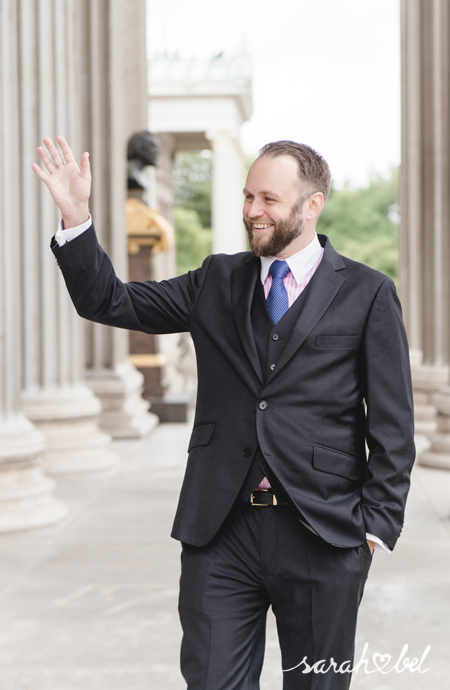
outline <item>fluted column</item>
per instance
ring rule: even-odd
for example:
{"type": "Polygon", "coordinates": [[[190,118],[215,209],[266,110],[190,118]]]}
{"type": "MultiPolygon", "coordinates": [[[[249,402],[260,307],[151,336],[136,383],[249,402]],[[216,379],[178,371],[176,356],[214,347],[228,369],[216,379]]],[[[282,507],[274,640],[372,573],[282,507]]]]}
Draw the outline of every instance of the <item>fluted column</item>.
{"type": "MultiPolygon", "coordinates": [[[[435,363],[439,366],[448,368],[449,354],[449,339],[448,334],[450,299],[448,266],[450,259],[449,243],[450,223],[449,197],[448,193],[450,180],[449,123],[450,111],[449,84],[450,72],[448,39],[450,26],[450,0],[433,0],[432,5],[427,7],[427,22],[429,39],[430,81],[432,88],[430,95],[433,119],[433,126],[429,135],[433,147],[429,165],[433,172],[433,190],[432,188],[434,239],[433,271],[428,291],[433,294],[435,330],[435,363]]],[[[431,448],[421,454],[419,460],[421,464],[450,469],[450,387],[446,386],[433,396],[432,401],[437,410],[437,430],[428,434],[431,448]]]]}
{"type": "MultiPolygon", "coordinates": [[[[418,252],[420,296],[421,307],[418,311],[418,325],[412,317],[408,324],[413,343],[419,328],[423,363],[413,371],[418,411],[423,414],[417,430],[426,431],[431,447],[419,456],[420,464],[450,468],[450,387],[448,383],[450,283],[448,268],[450,264],[450,207],[448,190],[450,185],[450,57],[448,37],[450,33],[450,0],[404,0],[402,8],[403,16],[402,34],[404,55],[403,108],[404,142],[409,136],[409,155],[403,155],[402,172],[404,188],[409,188],[409,210],[402,205],[402,217],[405,212],[404,231],[414,252],[418,252]],[[423,410],[437,410],[424,419],[423,410]]],[[[417,300],[416,287],[410,282],[407,288],[411,301],[417,300]]]]}
{"type": "Polygon", "coordinates": [[[402,164],[401,187],[401,292],[410,343],[417,433],[432,433],[437,428],[437,411],[433,396],[448,380],[449,319],[448,312],[449,281],[448,272],[449,249],[448,245],[449,213],[448,195],[449,173],[448,81],[449,75],[448,52],[448,0],[403,0],[402,5],[402,164]]]}
{"type": "Polygon", "coordinates": [[[213,156],[212,212],[213,248],[215,254],[221,252],[230,254],[246,250],[245,231],[242,218],[244,175],[243,156],[240,147],[238,135],[227,130],[225,131],[206,131],[206,136],[212,144],[213,156]]]}
{"type": "Polygon", "coordinates": [[[55,474],[83,472],[107,468],[116,462],[116,456],[110,449],[110,437],[99,429],[101,403],[84,381],[83,322],[75,312],[49,246],[50,239],[57,229],[59,213],[47,190],[31,171],[31,161],[36,158],[35,148],[45,135],[54,137],[61,132],[71,142],[78,158],[80,154],[78,129],[79,121],[79,65],[76,58],[80,18],[76,0],[20,0],[18,4],[20,69],[19,74],[20,105],[19,112],[20,138],[20,198],[18,206],[22,236],[23,294],[22,298],[23,328],[23,405],[26,413],[47,440],[43,460],[45,471],[55,474]]]}
{"type": "MultiPolygon", "coordinates": [[[[121,0],[78,0],[84,29],[81,34],[80,65],[83,76],[81,96],[82,112],[81,140],[83,150],[89,150],[94,181],[91,200],[91,209],[99,241],[110,256],[119,278],[127,280],[127,255],[125,209],[126,195],[126,144],[132,131],[146,128],[146,92],[144,88],[143,67],[146,63],[145,42],[144,0],[136,0],[126,3],[121,0]],[[135,105],[129,112],[129,96],[135,105]]],[[[159,420],[148,411],[149,404],[141,396],[143,376],[128,360],[128,332],[91,323],[87,330],[87,380],[92,390],[102,401],[101,427],[117,438],[138,437],[151,431],[159,420]]]]}
{"type": "Polygon", "coordinates": [[[21,381],[21,326],[23,322],[20,299],[20,278],[21,272],[20,249],[20,228],[18,210],[20,205],[18,156],[19,150],[18,122],[17,55],[17,41],[18,27],[15,3],[10,0],[0,0],[0,247],[0,532],[20,530],[51,524],[61,519],[66,513],[66,507],[52,496],[55,482],[42,474],[39,457],[45,446],[44,438],[23,413],[20,397],[21,381]]]}

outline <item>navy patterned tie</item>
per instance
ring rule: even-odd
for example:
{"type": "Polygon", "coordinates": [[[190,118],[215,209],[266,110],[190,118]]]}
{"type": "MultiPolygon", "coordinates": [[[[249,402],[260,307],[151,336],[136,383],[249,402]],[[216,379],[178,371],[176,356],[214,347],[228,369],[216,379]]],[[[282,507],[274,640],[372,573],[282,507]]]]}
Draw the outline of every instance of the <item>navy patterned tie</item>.
{"type": "Polygon", "coordinates": [[[272,284],[266,301],[268,310],[272,319],[275,324],[280,320],[289,308],[289,304],[287,291],[283,281],[284,277],[291,271],[286,261],[276,260],[271,265],[269,271],[272,277],[272,284]]]}

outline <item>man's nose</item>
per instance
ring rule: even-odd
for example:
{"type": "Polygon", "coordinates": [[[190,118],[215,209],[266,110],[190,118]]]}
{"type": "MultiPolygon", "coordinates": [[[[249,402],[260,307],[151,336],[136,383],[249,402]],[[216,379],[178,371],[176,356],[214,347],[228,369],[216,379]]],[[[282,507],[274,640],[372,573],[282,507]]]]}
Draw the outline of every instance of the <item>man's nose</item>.
{"type": "Polygon", "coordinates": [[[247,215],[250,218],[257,218],[261,217],[264,213],[264,210],[263,205],[259,200],[255,199],[249,204],[247,215]]]}

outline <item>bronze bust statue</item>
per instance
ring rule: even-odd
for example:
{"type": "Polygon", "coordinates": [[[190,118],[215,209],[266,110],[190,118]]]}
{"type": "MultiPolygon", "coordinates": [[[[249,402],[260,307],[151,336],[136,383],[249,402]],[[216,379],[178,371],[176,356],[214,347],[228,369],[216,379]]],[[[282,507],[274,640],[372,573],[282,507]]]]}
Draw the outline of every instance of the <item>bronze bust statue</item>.
{"type": "Polygon", "coordinates": [[[156,166],[159,148],[156,136],[145,130],[136,133],[131,136],[128,143],[127,154],[128,163],[127,180],[128,189],[137,189],[146,190],[148,187],[148,182],[142,171],[145,166],[156,166]]]}

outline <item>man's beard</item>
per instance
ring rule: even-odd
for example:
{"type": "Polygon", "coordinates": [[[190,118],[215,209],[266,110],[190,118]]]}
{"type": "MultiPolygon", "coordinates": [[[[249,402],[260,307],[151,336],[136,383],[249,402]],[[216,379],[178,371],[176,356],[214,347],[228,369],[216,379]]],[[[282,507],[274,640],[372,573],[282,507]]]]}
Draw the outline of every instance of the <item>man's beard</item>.
{"type": "Polygon", "coordinates": [[[260,243],[253,233],[253,223],[251,223],[244,217],[243,221],[247,232],[251,251],[255,256],[262,257],[278,256],[286,247],[302,233],[303,229],[303,221],[301,211],[305,198],[300,198],[293,206],[287,219],[275,223],[272,234],[268,240],[264,243],[260,243]]]}

